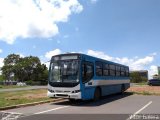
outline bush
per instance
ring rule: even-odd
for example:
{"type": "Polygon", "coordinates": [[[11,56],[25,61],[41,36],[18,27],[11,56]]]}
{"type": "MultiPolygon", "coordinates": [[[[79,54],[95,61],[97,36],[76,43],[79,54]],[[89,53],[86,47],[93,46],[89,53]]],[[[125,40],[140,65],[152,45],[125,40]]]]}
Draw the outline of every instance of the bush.
{"type": "Polygon", "coordinates": [[[26,84],[29,85],[34,85],[35,84],[34,81],[30,80],[26,81],[26,84]]]}
{"type": "Polygon", "coordinates": [[[30,80],[26,81],[26,84],[29,85],[47,85],[48,82],[46,81],[35,81],[30,80]]]}

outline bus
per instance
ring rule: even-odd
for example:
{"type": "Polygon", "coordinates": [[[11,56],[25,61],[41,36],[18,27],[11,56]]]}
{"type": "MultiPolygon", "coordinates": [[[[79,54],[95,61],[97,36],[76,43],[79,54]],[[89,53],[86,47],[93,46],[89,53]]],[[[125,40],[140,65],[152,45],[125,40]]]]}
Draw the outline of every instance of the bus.
{"type": "Polygon", "coordinates": [[[54,56],[52,56],[50,63],[49,74],[48,87],[48,91],[47,96],[51,98],[67,98],[70,100],[75,100],[79,99],[84,100],[96,100],[100,99],[101,96],[104,96],[117,93],[122,93],[127,89],[130,87],[129,72],[129,67],[124,65],[94,57],[87,55],[79,53],[69,53],[67,54],[61,54],[54,56]]]}

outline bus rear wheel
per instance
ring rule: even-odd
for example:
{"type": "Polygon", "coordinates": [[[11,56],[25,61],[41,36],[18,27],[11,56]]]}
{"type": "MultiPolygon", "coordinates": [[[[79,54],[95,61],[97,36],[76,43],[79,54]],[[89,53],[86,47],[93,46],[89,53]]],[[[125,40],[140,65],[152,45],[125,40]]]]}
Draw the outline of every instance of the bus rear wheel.
{"type": "Polygon", "coordinates": [[[101,93],[100,88],[96,88],[95,93],[94,91],[94,96],[93,100],[96,101],[100,99],[101,95],[101,93]]]}

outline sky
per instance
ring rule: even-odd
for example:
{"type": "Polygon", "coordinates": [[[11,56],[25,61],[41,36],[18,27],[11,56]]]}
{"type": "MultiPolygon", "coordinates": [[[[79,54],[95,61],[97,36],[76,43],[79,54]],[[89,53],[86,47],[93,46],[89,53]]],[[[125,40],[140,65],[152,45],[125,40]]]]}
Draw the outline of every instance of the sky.
{"type": "Polygon", "coordinates": [[[98,57],[127,65],[130,67],[130,70],[149,70],[149,77],[151,78],[153,74],[157,74],[157,66],[159,66],[160,57],[160,6],[160,0],[0,0],[0,67],[3,67],[3,59],[8,55],[14,53],[19,54],[23,57],[31,55],[39,57],[42,63],[46,63],[47,67],[51,56],[58,54],[69,52],[78,52],[98,57]]]}

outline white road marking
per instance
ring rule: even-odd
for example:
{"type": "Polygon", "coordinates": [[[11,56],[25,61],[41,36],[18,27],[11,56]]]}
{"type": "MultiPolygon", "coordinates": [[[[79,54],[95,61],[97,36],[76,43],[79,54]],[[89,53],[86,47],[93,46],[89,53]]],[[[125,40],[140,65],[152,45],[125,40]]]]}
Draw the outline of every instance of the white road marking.
{"type": "Polygon", "coordinates": [[[13,120],[17,120],[21,115],[22,117],[22,113],[10,112],[0,111],[2,113],[1,118],[1,120],[11,120],[12,119],[13,120]]]}
{"type": "Polygon", "coordinates": [[[21,114],[23,113],[14,112],[2,111],[0,111],[0,112],[4,113],[17,114],[21,114]]]}
{"type": "Polygon", "coordinates": [[[151,101],[148,103],[136,112],[127,119],[127,120],[131,120],[133,118],[143,110],[149,106],[151,103],[152,105],[152,101],[151,101]]]}
{"type": "Polygon", "coordinates": [[[52,109],[40,112],[39,112],[33,114],[40,114],[47,113],[48,112],[57,110],[69,107],[70,106],[61,106],[63,107],[59,107],[52,109]]]}

